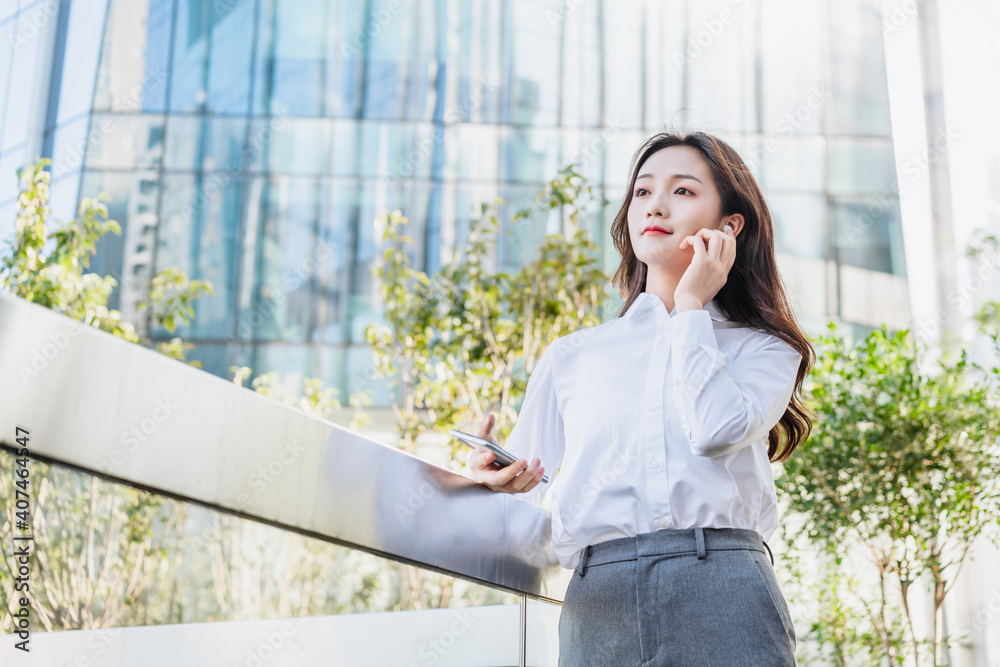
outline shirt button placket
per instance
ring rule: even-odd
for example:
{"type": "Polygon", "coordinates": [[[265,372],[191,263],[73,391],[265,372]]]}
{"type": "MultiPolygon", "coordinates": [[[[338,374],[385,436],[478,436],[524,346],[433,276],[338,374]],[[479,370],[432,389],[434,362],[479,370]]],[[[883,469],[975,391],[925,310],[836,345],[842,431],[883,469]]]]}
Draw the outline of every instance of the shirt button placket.
{"type": "Polygon", "coordinates": [[[654,308],[656,331],[647,374],[644,397],[647,403],[645,423],[648,485],[649,492],[648,505],[655,528],[663,528],[667,526],[670,513],[668,480],[662,462],[665,452],[665,442],[663,406],[664,393],[663,388],[667,356],[669,348],[668,317],[661,303],[658,308],[654,308]]]}

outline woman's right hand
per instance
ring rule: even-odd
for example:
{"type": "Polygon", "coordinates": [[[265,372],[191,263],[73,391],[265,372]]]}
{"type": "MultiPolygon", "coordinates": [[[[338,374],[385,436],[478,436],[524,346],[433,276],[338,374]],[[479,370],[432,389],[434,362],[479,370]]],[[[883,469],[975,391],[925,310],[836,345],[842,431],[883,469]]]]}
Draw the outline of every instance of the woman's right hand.
{"type": "MultiPolygon", "coordinates": [[[[478,481],[494,491],[513,494],[530,491],[540,483],[544,470],[537,458],[530,464],[526,459],[520,459],[506,467],[498,469],[493,467],[494,454],[484,449],[474,449],[468,460],[468,466],[474,473],[478,481]]],[[[495,423],[494,416],[491,412],[473,433],[473,434],[499,445],[495,438],[489,434],[495,423]]]]}

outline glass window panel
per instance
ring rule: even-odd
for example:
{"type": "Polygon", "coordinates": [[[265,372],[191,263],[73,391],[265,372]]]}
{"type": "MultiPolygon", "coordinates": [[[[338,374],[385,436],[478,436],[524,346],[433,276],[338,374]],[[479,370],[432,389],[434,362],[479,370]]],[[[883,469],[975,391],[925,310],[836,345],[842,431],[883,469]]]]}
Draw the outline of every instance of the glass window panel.
{"type": "Polygon", "coordinates": [[[882,201],[875,199],[837,199],[830,201],[833,225],[832,248],[833,259],[852,266],[905,276],[899,220],[898,199],[887,198],[882,201]]]}
{"type": "Polygon", "coordinates": [[[10,80],[10,65],[12,61],[14,45],[14,36],[15,20],[12,18],[0,24],[0,71],[3,75],[0,79],[0,151],[3,147],[2,141],[4,122],[4,115],[10,80]]]}
{"type": "Polygon", "coordinates": [[[252,377],[272,372],[277,373],[280,386],[286,392],[293,395],[301,393],[303,379],[318,377],[317,348],[310,345],[284,342],[268,342],[255,345],[252,356],[252,377]]]}
{"type": "Polygon", "coordinates": [[[163,157],[163,116],[112,114],[93,114],[88,134],[86,150],[86,166],[90,168],[116,168],[120,169],[157,167],[161,164],[163,157]]]}
{"type": "Polygon", "coordinates": [[[465,124],[459,124],[449,128],[446,135],[447,159],[443,173],[443,178],[467,181],[495,181],[498,177],[500,132],[498,126],[481,126],[465,124]],[[469,149],[475,147],[474,151],[469,149]]]}
{"type": "Polygon", "coordinates": [[[647,137],[642,131],[622,130],[615,140],[605,142],[604,146],[605,166],[604,171],[606,184],[614,188],[618,188],[618,192],[613,191],[606,195],[616,201],[621,201],[629,181],[630,173],[630,165],[635,152],[647,137]]]}
{"type": "MultiPolygon", "coordinates": [[[[174,334],[185,338],[202,336],[219,337],[229,336],[233,329],[232,307],[234,302],[235,267],[238,248],[236,232],[238,228],[240,181],[227,171],[193,175],[164,175],[160,230],[155,269],[177,267],[185,271],[190,279],[209,280],[213,285],[213,294],[202,296],[194,302],[195,316],[190,326],[180,325],[174,334]]],[[[155,334],[161,337],[169,336],[167,330],[156,330],[155,334]]]]}
{"type": "Polygon", "coordinates": [[[559,51],[560,35],[559,22],[550,20],[551,13],[559,14],[563,3],[558,0],[531,1],[525,0],[513,0],[513,25],[518,27],[513,34],[513,77],[511,95],[512,122],[518,124],[555,126],[558,122],[559,92],[560,86],[554,83],[559,81],[559,51]]]}
{"type": "MultiPolygon", "coordinates": [[[[13,36],[16,44],[13,48],[12,64],[9,69],[9,98],[11,103],[7,104],[3,130],[2,149],[7,150],[26,142],[30,119],[42,117],[44,110],[35,107],[35,102],[44,102],[36,92],[36,88],[45,78],[40,71],[41,47],[45,41],[40,31],[34,28],[43,15],[43,8],[40,4],[18,15],[13,36]]],[[[55,30],[51,23],[43,30],[55,30]]]]}
{"type": "Polygon", "coordinates": [[[684,81],[683,72],[684,43],[685,25],[675,4],[654,2],[647,5],[646,36],[646,70],[647,106],[646,127],[658,132],[665,124],[676,121],[678,109],[684,105],[683,87],[684,81]]]}
{"type": "Polygon", "coordinates": [[[97,85],[92,97],[88,92],[75,94],[81,99],[64,113],[63,108],[68,86],[80,87],[80,82],[93,82],[94,76],[83,70],[71,76],[69,72],[63,76],[63,91],[60,95],[60,118],[68,118],[90,106],[91,96],[96,110],[105,111],[141,111],[146,104],[146,97],[150,95],[162,99],[167,86],[167,72],[163,55],[150,52],[149,47],[167,47],[166,43],[147,45],[147,36],[155,37],[155,27],[149,24],[149,12],[159,9],[157,3],[133,2],[126,0],[111,0],[106,28],[103,24],[94,25],[77,19],[78,8],[74,7],[74,19],[80,26],[70,26],[70,30],[79,33],[66,45],[66,53],[75,57],[66,59],[67,63],[75,62],[77,47],[73,45],[73,39],[84,43],[83,49],[102,43],[93,36],[104,30],[104,41],[97,78],[97,85]],[[151,64],[145,60],[150,55],[155,59],[151,64]]]}
{"type": "Polygon", "coordinates": [[[254,24],[254,0],[225,0],[225,2],[213,2],[210,9],[212,22],[208,75],[207,109],[217,113],[245,113],[249,112],[252,48],[254,24]]]}
{"type": "Polygon", "coordinates": [[[324,206],[317,237],[317,260],[318,320],[322,323],[318,341],[337,344],[348,342],[349,338],[346,323],[347,305],[351,273],[352,237],[358,213],[357,184],[348,182],[326,182],[322,185],[324,206]]]}
{"type": "Polygon", "coordinates": [[[166,107],[166,97],[167,87],[165,83],[169,74],[169,67],[171,32],[173,21],[174,0],[149,0],[146,31],[145,65],[142,87],[142,111],[164,111],[166,107]]]}
{"type": "Polygon", "coordinates": [[[589,129],[578,132],[563,130],[563,158],[560,163],[565,166],[572,163],[576,165],[575,169],[594,186],[603,181],[603,172],[604,156],[607,144],[619,140],[620,133],[611,127],[603,130],[593,130],[589,129]]]}
{"type": "Polygon", "coordinates": [[[245,154],[248,158],[251,153],[245,149],[247,142],[247,121],[243,119],[169,116],[167,122],[166,143],[164,163],[166,169],[201,170],[209,171],[223,169],[230,171],[242,170],[245,154]]]}
{"type": "Polygon", "coordinates": [[[408,78],[411,56],[414,25],[413,17],[414,5],[410,3],[401,3],[395,0],[374,0],[368,4],[369,14],[366,22],[365,33],[369,35],[365,49],[366,75],[363,113],[365,118],[388,120],[400,119],[405,116],[405,92],[408,85],[408,78]]]}
{"type": "Polygon", "coordinates": [[[176,112],[190,112],[202,110],[205,106],[207,95],[207,75],[206,68],[211,0],[188,0],[177,3],[173,47],[173,58],[170,75],[170,110],[176,112]]]}
{"type": "Polygon", "coordinates": [[[332,174],[340,176],[356,176],[359,172],[359,163],[360,157],[358,148],[359,144],[361,129],[364,125],[355,121],[339,121],[333,121],[332,174]]]}
{"type": "Polygon", "coordinates": [[[642,28],[646,21],[638,20],[643,14],[643,2],[639,0],[622,0],[614,3],[603,3],[604,17],[602,24],[604,30],[606,55],[603,64],[606,89],[604,94],[605,122],[612,121],[625,128],[637,128],[642,126],[643,100],[648,93],[642,81],[644,49],[642,43],[642,28]]]}
{"type": "Polygon", "coordinates": [[[293,3],[262,0],[259,11],[257,49],[255,65],[259,93],[255,93],[254,111],[259,114],[268,113],[297,116],[318,116],[322,115],[324,96],[323,89],[327,35],[326,28],[329,24],[327,0],[303,0],[293,3]]]}
{"type": "Polygon", "coordinates": [[[691,109],[688,119],[688,125],[723,127],[732,132],[757,130],[755,75],[755,44],[758,38],[754,31],[755,3],[735,4],[728,0],[713,0],[708,2],[690,2],[686,4],[688,15],[686,44],[672,51],[669,57],[675,64],[680,61],[688,79],[688,105],[691,109]]]}
{"type": "MultiPolygon", "coordinates": [[[[515,211],[526,209],[530,210],[530,215],[514,224],[503,224],[501,237],[503,261],[502,270],[515,272],[533,261],[541,244],[549,229],[550,212],[533,206],[535,198],[540,190],[537,186],[505,185],[501,189],[501,198],[508,203],[508,210],[515,211]]],[[[467,229],[463,229],[463,239],[458,247],[465,243],[467,236],[467,229]]]]}
{"type": "Polygon", "coordinates": [[[781,190],[794,190],[810,192],[821,192],[824,188],[825,137],[803,137],[787,135],[745,136],[745,149],[740,152],[766,191],[781,190]]]}
{"type": "Polygon", "coordinates": [[[765,0],[761,4],[761,13],[759,46],[762,60],[760,101],[762,113],[761,130],[768,133],[793,134],[821,134],[825,106],[829,98],[823,67],[823,41],[821,37],[825,28],[823,4],[819,3],[803,3],[792,0],[765,0]],[[794,23],[787,19],[795,15],[794,23]]]}
{"type": "Polygon", "coordinates": [[[316,322],[316,243],[315,232],[321,212],[320,182],[316,180],[282,177],[272,179],[264,184],[260,208],[260,221],[253,267],[244,267],[243,276],[254,275],[254,298],[249,309],[240,311],[239,337],[260,340],[306,341],[312,338],[316,322]]]}
{"type": "Polygon", "coordinates": [[[499,24],[501,7],[498,3],[467,3],[459,6],[459,13],[451,23],[454,29],[448,36],[442,51],[447,48],[447,64],[443,63],[447,73],[443,113],[436,118],[451,124],[457,121],[486,122],[496,122],[499,116],[501,72],[499,60],[500,46],[500,31],[495,27],[499,24]]]}
{"type": "Polygon", "coordinates": [[[824,220],[825,204],[823,196],[786,193],[780,194],[768,194],[767,199],[772,215],[775,231],[777,251],[805,258],[820,259],[824,257],[824,220]]]}
{"type": "Polygon", "coordinates": [[[331,132],[330,121],[323,119],[314,119],[275,117],[268,120],[260,120],[252,122],[247,153],[251,170],[257,171],[269,171],[294,174],[326,174],[329,168],[331,132]]]}
{"type": "MultiPolygon", "coordinates": [[[[418,0],[409,18],[413,22],[412,59],[409,65],[407,81],[408,85],[405,117],[410,120],[429,121],[434,119],[434,109],[437,99],[435,87],[438,74],[443,72],[446,65],[438,62],[437,55],[440,37],[437,30],[439,15],[431,2],[418,0]]],[[[488,12],[492,3],[470,3],[476,5],[470,9],[475,12],[488,12]]],[[[456,7],[459,12],[465,11],[469,6],[463,4],[456,7]]]]}
{"type": "Polygon", "coordinates": [[[49,204],[53,219],[63,221],[72,220],[76,214],[82,171],[77,169],[72,171],[65,172],[59,177],[53,176],[50,186],[50,197],[49,204]]]}
{"type": "Polygon", "coordinates": [[[425,178],[430,176],[433,163],[443,160],[444,143],[438,140],[439,127],[427,125],[416,126],[409,123],[385,122],[365,122],[360,125],[360,175],[368,177],[388,176],[394,179],[425,178]]]}
{"type": "Polygon", "coordinates": [[[145,171],[127,173],[86,170],[79,189],[82,196],[95,197],[103,192],[111,198],[105,204],[108,210],[108,219],[117,221],[121,228],[121,235],[107,234],[98,242],[96,254],[91,262],[90,270],[102,276],[110,275],[119,282],[109,301],[109,307],[121,310],[124,319],[136,323],[139,316],[136,304],[145,297],[151,274],[153,247],[155,243],[156,211],[158,195],[157,173],[145,171]]]}
{"type": "MultiPolygon", "coordinates": [[[[604,28],[600,13],[601,3],[584,3],[577,5],[582,24],[581,53],[576,57],[564,62],[565,72],[573,71],[579,83],[582,97],[582,124],[587,127],[595,127],[606,123],[602,100],[605,96],[606,74],[603,70],[604,55],[602,32],[604,28]]],[[[566,108],[565,100],[562,108],[566,108]]]]}
{"type": "Polygon", "coordinates": [[[829,191],[834,194],[885,193],[891,196],[895,190],[896,177],[894,153],[891,141],[887,139],[862,139],[858,140],[837,138],[830,141],[829,148],[829,191]]]}
{"type": "Polygon", "coordinates": [[[87,143],[87,133],[91,117],[85,116],[64,124],[56,129],[53,136],[52,163],[50,170],[54,179],[60,178],[64,174],[70,171],[78,171],[82,166],[87,143]]]}
{"type": "Polygon", "coordinates": [[[4,203],[16,200],[19,194],[17,172],[18,169],[25,165],[26,160],[24,146],[15,149],[6,151],[0,154],[0,203],[4,203]]]}
{"type": "Polygon", "coordinates": [[[528,598],[526,606],[526,655],[526,663],[538,667],[556,667],[558,663],[559,649],[558,632],[559,620],[561,612],[561,605],[528,598]]]}
{"type": "Polygon", "coordinates": [[[376,243],[374,218],[387,208],[383,199],[377,199],[375,184],[366,181],[355,185],[357,196],[357,218],[353,220],[355,244],[355,256],[352,281],[353,285],[351,294],[349,295],[348,318],[352,320],[357,308],[370,309],[375,302],[375,292],[377,288],[372,270],[376,250],[382,242],[380,238],[376,243]]]}
{"type": "Polygon", "coordinates": [[[555,176],[561,167],[559,163],[559,145],[560,135],[559,130],[536,128],[524,129],[503,127],[500,134],[500,171],[501,179],[512,182],[528,183],[535,182],[541,184],[546,182],[555,176]]]}
{"type": "MultiPolygon", "coordinates": [[[[364,94],[363,61],[368,38],[366,34],[367,20],[364,3],[352,2],[336,2],[330,16],[327,31],[329,38],[326,52],[330,65],[327,71],[326,113],[332,117],[361,117],[364,94]]],[[[418,13],[433,20],[433,11],[422,11],[418,13]]]]}
{"type": "MultiPolygon", "coordinates": [[[[45,559],[82,584],[71,591],[46,576],[31,580],[59,635],[50,638],[52,664],[72,664],[77,657],[96,656],[115,642],[114,652],[130,647],[149,648],[142,642],[156,636],[158,664],[183,664],[188,657],[208,651],[213,664],[270,664],[289,664],[282,656],[302,656],[295,664],[396,665],[425,664],[429,655],[444,664],[516,664],[519,609],[517,595],[205,507],[140,490],[61,466],[32,460],[32,479],[39,491],[36,511],[47,519],[32,526],[45,559]],[[82,606],[116,610],[112,630],[81,630],[72,612],[82,606]],[[123,577],[133,574],[132,588],[99,585],[102,576],[123,577]],[[149,527],[148,539],[138,540],[120,526],[149,527]],[[322,646],[332,636],[342,638],[332,646],[322,646]],[[297,653],[304,646],[316,647],[308,655],[297,653]],[[393,617],[394,611],[406,611],[405,617],[393,617]],[[163,625],[151,635],[147,627],[163,625]],[[267,624],[266,619],[281,619],[281,623],[267,624]]],[[[287,466],[304,463],[298,450],[288,447],[276,451],[268,464],[273,476],[247,467],[230,472],[246,479],[247,495],[270,490],[287,466]]],[[[309,359],[309,353],[276,347],[261,354],[274,367],[309,359]]],[[[0,464],[7,471],[15,466],[12,453],[0,449],[0,464]]],[[[13,484],[0,490],[4,506],[14,505],[13,484]]],[[[399,525],[395,513],[385,520],[399,525]]]]}
{"type": "MultiPolygon", "coordinates": [[[[374,377],[374,363],[372,349],[367,345],[353,345],[348,347],[334,349],[339,353],[324,366],[324,373],[332,373],[324,376],[340,380],[341,394],[349,399],[352,395],[367,389],[372,400],[372,407],[389,408],[392,404],[389,383],[391,379],[374,377]]],[[[363,332],[363,328],[368,325],[359,317],[355,319],[357,328],[363,332]]],[[[344,404],[349,404],[345,399],[344,404]]]]}
{"type": "Polygon", "coordinates": [[[837,11],[826,12],[828,33],[827,48],[831,98],[827,104],[828,117],[827,131],[832,134],[877,135],[889,136],[891,132],[885,62],[883,49],[882,24],[879,8],[872,3],[861,0],[847,0],[837,4],[837,11]]]}

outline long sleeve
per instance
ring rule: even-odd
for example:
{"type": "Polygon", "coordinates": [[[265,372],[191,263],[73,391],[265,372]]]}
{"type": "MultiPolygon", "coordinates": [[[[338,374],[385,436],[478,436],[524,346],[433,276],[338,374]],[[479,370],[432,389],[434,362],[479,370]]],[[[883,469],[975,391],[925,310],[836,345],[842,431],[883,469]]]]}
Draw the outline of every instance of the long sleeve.
{"type": "Polygon", "coordinates": [[[729,454],[749,445],[766,435],[786,410],[793,391],[802,355],[777,336],[766,336],[761,343],[752,343],[730,363],[718,347],[709,313],[703,309],[680,312],[671,319],[671,352],[673,371],[674,399],[684,431],[694,454],[713,457],[729,454]]]}
{"type": "Polygon", "coordinates": [[[525,396],[515,424],[504,445],[512,455],[531,461],[535,457],[540,459],[550,483],[540,483],[530,491],[515,496],[539,505],[555,480],[555,476],[562,461],[565,445],[564,426],[555,388],[555,379],[558,368],[558,351],[556,341],[548,346],[530,376],[526,387],[525,396]]]}

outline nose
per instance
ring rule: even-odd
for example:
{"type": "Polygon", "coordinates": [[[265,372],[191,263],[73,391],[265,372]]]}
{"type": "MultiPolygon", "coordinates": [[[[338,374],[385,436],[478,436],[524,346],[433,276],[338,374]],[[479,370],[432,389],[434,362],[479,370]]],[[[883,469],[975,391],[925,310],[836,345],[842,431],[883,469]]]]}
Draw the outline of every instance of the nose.
{"type": "Polygon", "coordinates": [[[647,207],[646,214],[647,218],[656,217],[669,217],[669,211],[665,199],[660,196],[660,194],[655,194],[647,199],[647,207]]]}

